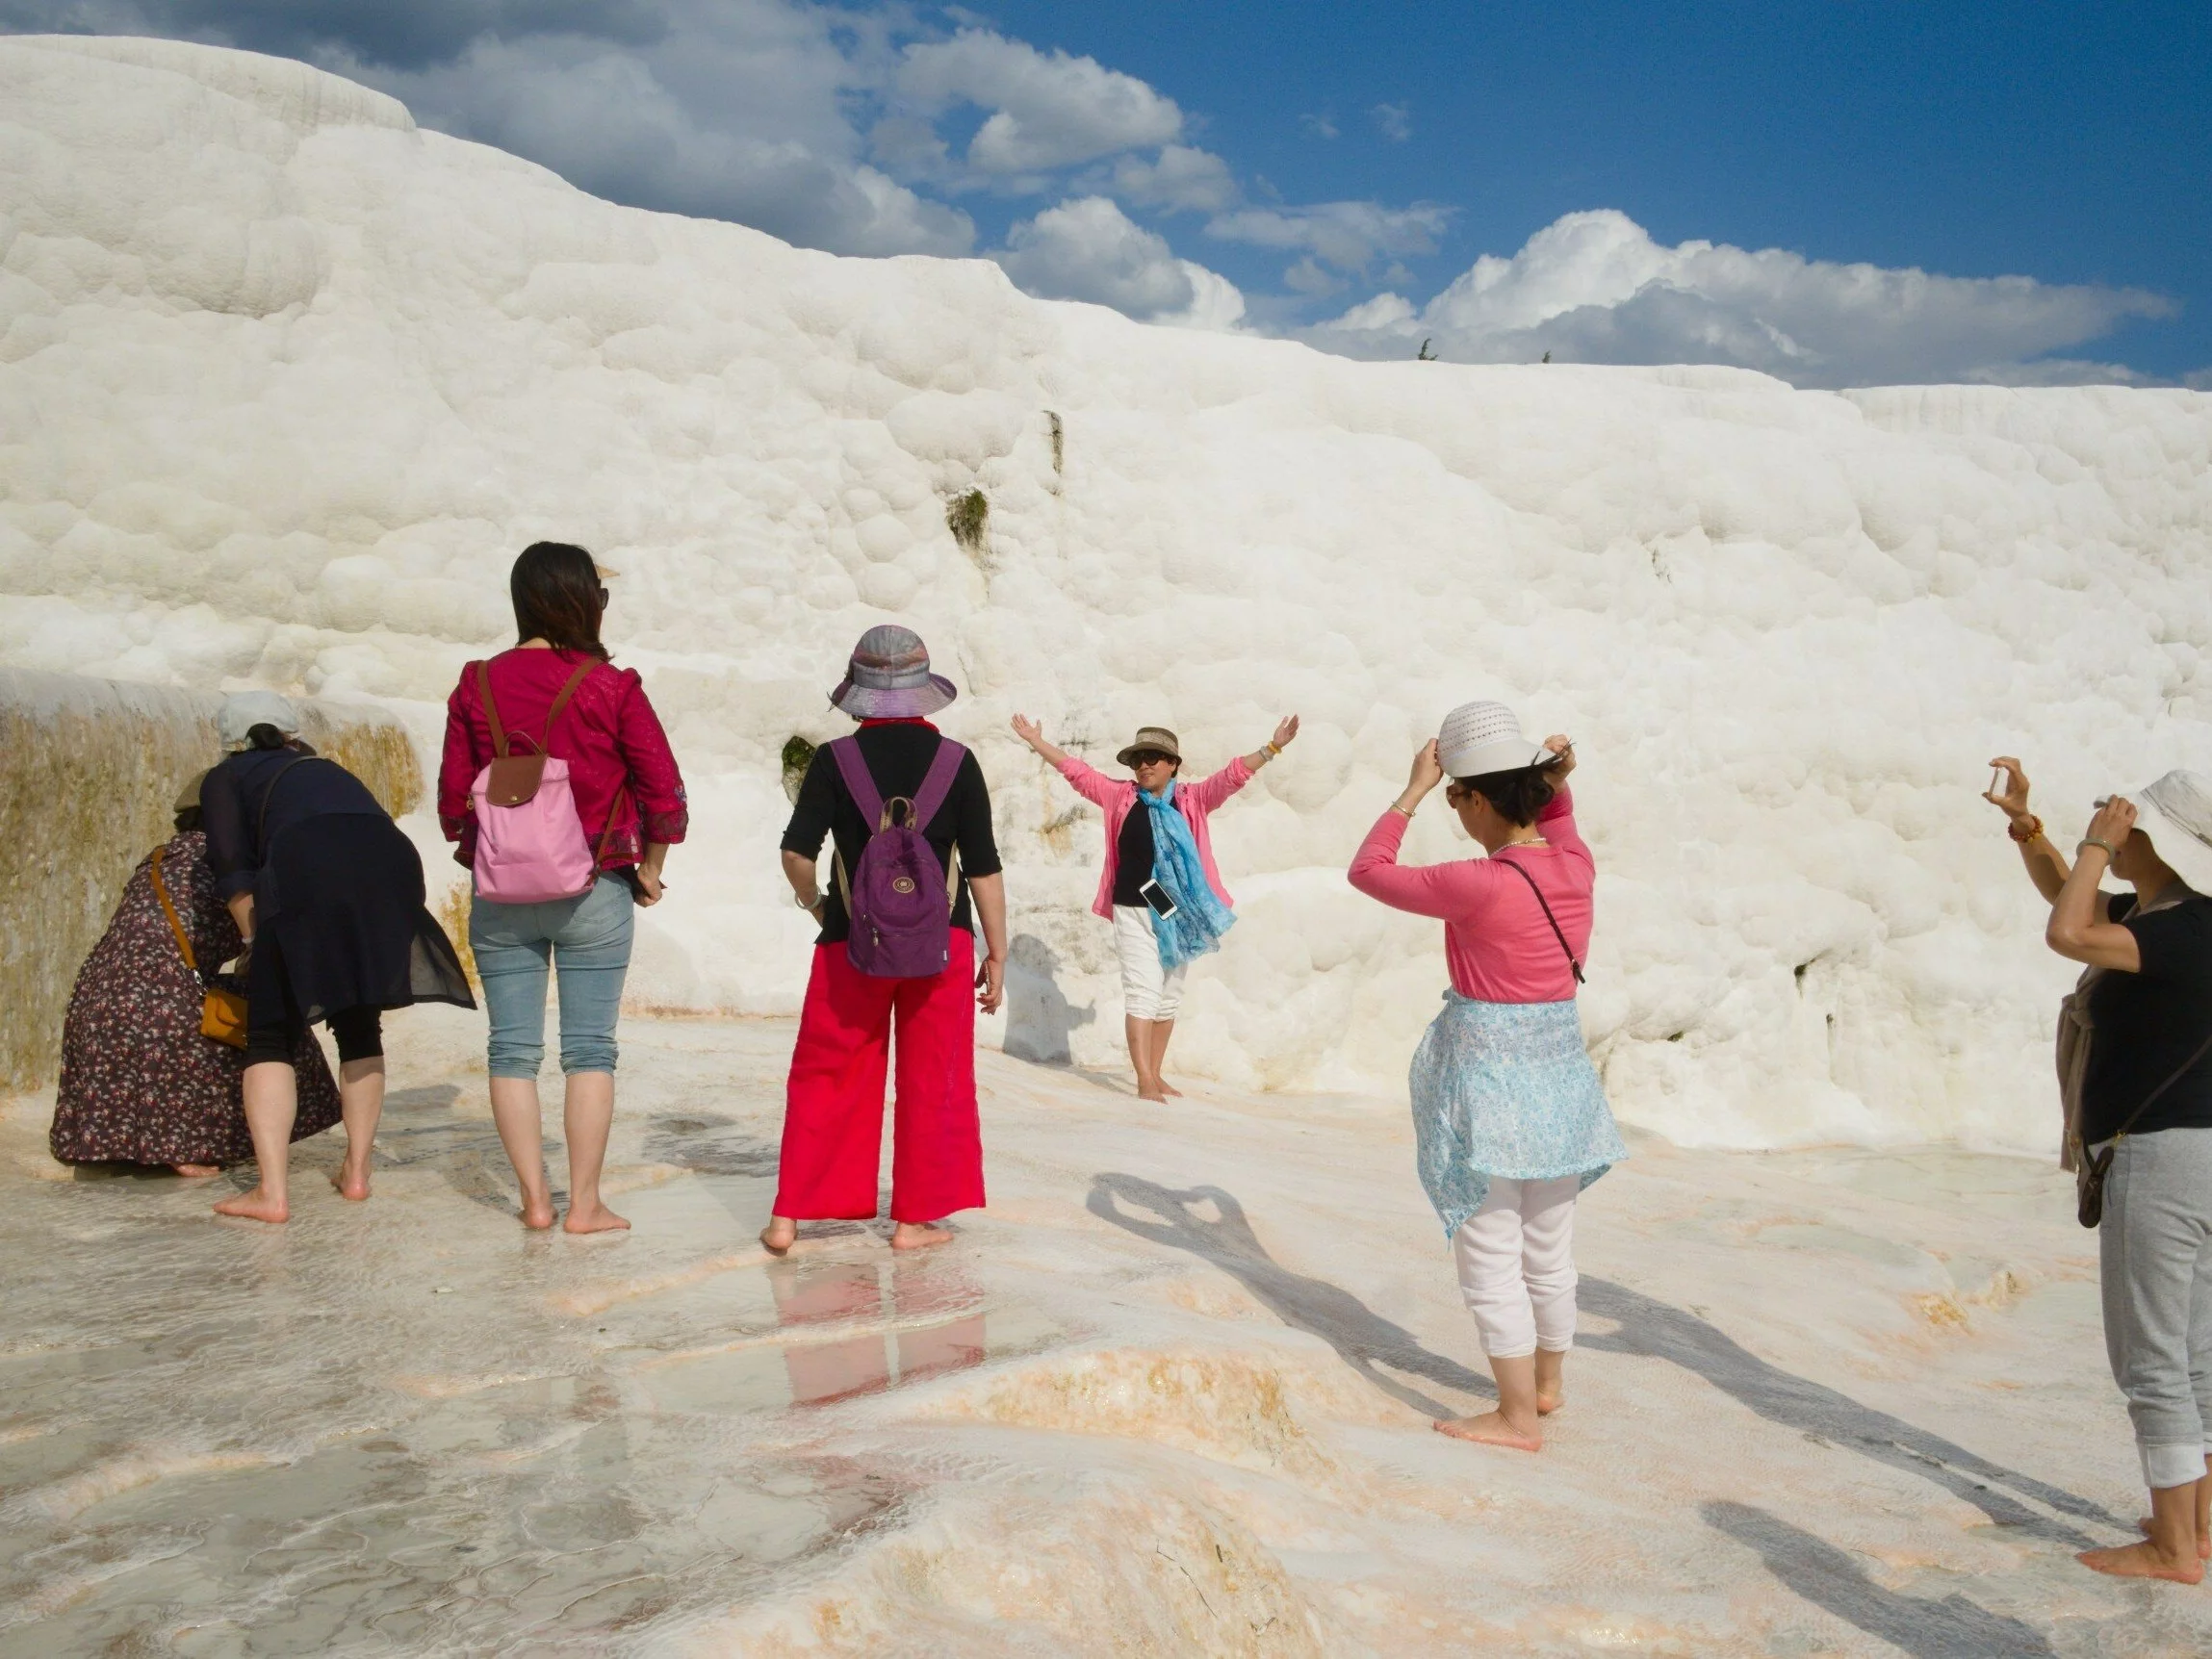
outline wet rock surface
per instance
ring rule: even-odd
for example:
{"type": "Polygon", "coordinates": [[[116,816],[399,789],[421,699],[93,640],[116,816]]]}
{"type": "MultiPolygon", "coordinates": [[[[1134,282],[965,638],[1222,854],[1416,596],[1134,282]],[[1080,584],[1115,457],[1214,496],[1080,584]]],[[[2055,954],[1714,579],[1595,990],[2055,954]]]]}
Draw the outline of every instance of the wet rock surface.
{"type": "Polygon", "coordinates": [[[2071,1553],[2125,1537],[2141,1500],[2123,1410],[2103,1370],[2089,1237],[2071,1224],[2065,1180],[2037,1164],[1946,1151],[1690,1154],[1650,1137],[1583,1201],[1582,1342],[1540,1458],[1441,1442],[1428,1422],[1481,1408],[1489,1386],[1397,1111],[1380,1102],[1208,1090],[1155,1108],[1109,1077],[982,1057],[992,1202],[945,1248],[893,1257],[884,1224],[811,1225],[783,1262],[755,1242],[772,1196],[786,1022],[630,1021],[608,1196],[636,1230],[584,1240],[522,1232],[464,1016],[419,1010],[399,1022],[373,1202],[347,1206],[327,1187],[336,1136],[300,1148],[294,1223],[281,1231],[213,1220],[207,1206],[235,1184],[65,1172],[42,1159],[42,1100],[16,1100],[1,1125],[0,1654],[1163,1653],[2187,1654],[2212,1648],[2212,1603],[2200,1592],[2097,1580],[2071,1553]]]}

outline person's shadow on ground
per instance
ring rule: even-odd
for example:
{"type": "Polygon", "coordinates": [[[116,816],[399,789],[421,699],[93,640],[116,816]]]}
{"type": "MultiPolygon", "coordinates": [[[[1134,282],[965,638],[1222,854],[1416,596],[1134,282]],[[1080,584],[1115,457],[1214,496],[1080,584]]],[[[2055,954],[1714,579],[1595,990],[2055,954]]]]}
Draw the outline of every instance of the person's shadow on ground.
{"type": "Polygon", "coordinates": [[[1416,1410],[1440,1420],[1464,1415],[1410,1386],[1396,1372],[1487,1399],[1496,1398],[1491,1380],[1448,1358],[1427,1350],[1403,1328],[1375,1314],[1354,1296],[1330,1283],[1292,1273],[1272,1259],[1254,1236],[1236,1198],[1218,1187],[1174,1190],[1128,1174],[1105,1173],[1094,1176],[1087,1206],[1093,1214],[1148,1240],[1189,1252],[1225,1270],[1288,1325],[1323,1339],[1376,1388],[1416,1410]]]}
{"type": "MultiPolygon", "coordinates": [[[[1579,1335],[1580,1344],[1604,1351],[1662,1359],[1693,1372],[1768,1420],[1932,1482],[1978,1508],[1996,1523],[2079,1550],[2099,1541],[2023,1502],[2131,1535],[2133,1530],[2090,1500],[2003,1467],[1827,1387],[1763,1362],[1703,1318],[1617,1284],[1585,1276],[1581,1281],[1581,1308],[1619,1323],[1617,1333],[1579,1335]]],[[[1289,1325],[1322,1338],[1376,1388],[1434,1418],[1458,1415],[1389,1373],[1393,1371],[1494,1400],[1493,1384],[1453,1360],[1428,1351],[1407,1332],[1335,1285],[1291,1272],[1269,1257],[1233,1195],[1212,1186],[1174,1190],[1127,1173],[1094,1175],[1087,1206],[1093,1213],[1145,1238],[1188,1252],[1228,1272],[1289,1325]]]]}
{"type": "Polygon", "coordinates": [[[1700,1509],[1708,1523],[1759,1553],[1772,1575],[1804,1599],[1917,1659],[2052,1659],[2053,1649],[2036,1630],[2017,1620],[1992,1612],[1956,1594],[1937,1599],[1905,1595],[1881,1587],[1844,1551],[1758,1508],[1732,1502],[1710,1502],[1700,1509]]]}

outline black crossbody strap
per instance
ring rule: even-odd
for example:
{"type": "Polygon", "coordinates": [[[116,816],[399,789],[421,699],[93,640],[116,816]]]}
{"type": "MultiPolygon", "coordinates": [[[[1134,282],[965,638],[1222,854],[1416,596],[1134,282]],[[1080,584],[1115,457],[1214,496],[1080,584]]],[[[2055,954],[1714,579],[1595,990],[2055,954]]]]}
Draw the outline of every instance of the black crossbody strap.
{"type": "Polygon", "coordinates": [[[2127,1135],[2149,1108],[2212,1051],[2212,1035],[2208,1035],[2185,1062],[2154,1089],[2129,1116],[2112,1137],[2114,1143],[2127,1135]]]}
{"type": "MultiPolygon", "coordinates": [[[[1584,983],[1583,969],[1573,951],[1532,875],[1513,859],[1493,859],[1512,870],[1526,881],[1540,906],[1569,962],[1573,978],[1578,984],[1584,983]]],[[[2212,1047],[2212,1041],[2208,1041],[2208,1047],[2212,1047]]]]}

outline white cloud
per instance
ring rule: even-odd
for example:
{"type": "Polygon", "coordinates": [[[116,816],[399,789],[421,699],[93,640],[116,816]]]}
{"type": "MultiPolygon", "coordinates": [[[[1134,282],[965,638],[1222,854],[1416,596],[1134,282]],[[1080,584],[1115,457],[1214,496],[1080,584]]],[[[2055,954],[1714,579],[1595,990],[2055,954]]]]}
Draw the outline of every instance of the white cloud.
{"type": "Polygon", "coordinates": [[[1397,142],[1406,141],[1412,137],[1412,121],[1408,105],[1385,103],[1376,104],[1369,113],[1377,129],[1386,140],[1397,142]]]}
{"type": "Polygon", "coordinates": [[[1137,156],[1124,156],[1115,163],[1109,182],[1115,195],[1143,207],[1217,212],[1233,204],[1241,194],[1227,165],[1221,157],[1194,147],[1170,143],[1162,148],[1156,160],[1149,163],[1137,156]]]}
{"type": "MultiPolygon", "coordinates": [[[[796,242],[849,253],[967,253],[974,227],[965,213],[920,196],[857,158],[859,138],[838,113],[837,98],[850,80],[848,61],[827,37],[792,30],[774,40],[677,31],[666,44],[646,54],[572,38],[479,39],[452,62],[410,73],[344,64],[348,72],[401,96],[424,124],[500,146],[542,163],[586,190],[621,201],[748,223],[796,242]],[[683,84],[707,75],[721,80],[725,96],[703,105],[683,84]]],[[[789,21],[790,8],[743,4],[725,17],[789,21]]]]}
{"type": "Polygon", "coordinates": [[[1295,292],[1313,297],[1324,297],[1343,292],[1349,285],[1345,279],[1325,269],[1309,254],[1301,257],[1284,271],[1283,278],[1285,286],[1295,292]]]}
{"type": "Polygon", "coordinates": [[[1435,240],[1449,222],[1452,210],[1428,204],[1394,210],[1369,201],[1336,201],[1299,207],[1247,208],[1217,216],[1206,227],[1209,235],[1224,240],[1287,250],[1302,250],[1342,271],[1365,271],[1378,255],[1421,254],[1434,251],[1435,240]]]}
{"type": "Polygon", "coordinates": [[[906,48],[894,82],[898,93],[930,110],[963,102],[992,111],[967,146],[967,164],[984,174],[1013,175],[1067,166],[1123,151],[1164,145],[1181,135],[1182,115],[1177,105],[1141,80],[1060,50],[1047,53],[985,29],[963,29],[949,40],[917,42],[906,48]]]}
{"type": "Polygon", "coordinates": [[[1174,255],[1165,238],[1129,220],[1117,204],[1101,195],[1067,200],[1012,227],[1005,248],[991,255],[1022,290],[1042,297],[1086,300],[1107,305],[1141,319],[1226,327],[1243,316],[1243,296],[1225,278],[1174,255]]]}
{"type": "Polygon", "coordinates": [[[1339,137],[1339,129],[1331,113],[1325,111],[1318,114],[1303,114],[1299,118],[1299,125],[1309,136],[1326,140],[1333,140],[1339,137]]]}
{"type": "Polygon", "coordinates": [[[1826,386],[2075,373],[2109,379],[2098,365],[2033,363],[2045,354],[2098,337],[2128,318],[2170,316],[2172,303],[2144,291],[2044,284],[2025,277],[1958,278],[1902,269],[1814,261],[1782,249],[1750,250],[1695,241],[1664,247],[1622,213],[1606,210],[1567,215],[1535,235],[1511,259],[1486,255],[1419,310],[1393,294],[1368,302],[1302,335],[1318,346],[1364,356],[1410,355],[1421,336],[1432,336],[1440,355],[1463,361],[1536,361],[1548,350],[1556,361],[1628,363],[1727,363],[1763,370],[1801,385],[1826,386]]]}

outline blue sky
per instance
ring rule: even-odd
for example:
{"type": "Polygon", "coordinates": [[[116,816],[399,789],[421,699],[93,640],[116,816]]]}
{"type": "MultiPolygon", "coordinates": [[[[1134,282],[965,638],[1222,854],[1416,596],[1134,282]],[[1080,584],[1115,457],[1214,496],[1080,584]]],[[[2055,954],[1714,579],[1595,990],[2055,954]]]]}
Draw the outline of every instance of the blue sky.
{"type": "Polygon", "coordinates": [[[1838,0],[1685,4],[1212,5],[1139,0],[1112,7],[1018,0],[974,10],[813,5],[807,0],[0,0],[0,27],[167,33],[297,55],[400,94],[424,123],[517,150],[616,200],[731,217],[839,252],[982,253],[1034,293],[1097,300],[1147,319],[1292,335],[1360,356],[1410,355],[1421,345],[1464,360],[1735,361],[1811,385],[1921,379],[2194,381],[2212,376],[2212,4],[2091,6],[1838,0]]]}

